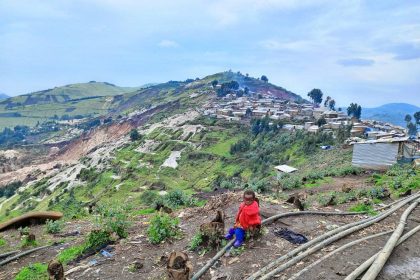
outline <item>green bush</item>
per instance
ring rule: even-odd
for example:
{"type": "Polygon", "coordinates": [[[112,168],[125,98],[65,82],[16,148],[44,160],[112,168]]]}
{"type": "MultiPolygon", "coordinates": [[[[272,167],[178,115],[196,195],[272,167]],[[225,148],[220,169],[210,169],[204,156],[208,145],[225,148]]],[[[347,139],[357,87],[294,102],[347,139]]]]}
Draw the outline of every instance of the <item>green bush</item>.
{"type": "Polygon", "coordinates": [[[27,247],[36,247],[38,244],[39,243],[35,240],[31,240],[29,239],[29,235],[28,235],[26,236],[25,236],[21,243],[21,246],[22,248],[27,247]]]}
{"type": "Polygon", "coordinates": [[[57,221],[51,220],[47,220],[46,223],[46,229],[47,233],[54,234],[61,232],[64,226],[64,222],[60,220],[55,220],[57,221]]]}
{"type": "Polygon", "coordinates": [[[317,198],[318,203],[322,206],[334,205],[337,204],[336,197],[336,196],[334,192],[329,192],[331,193],[327,193],[319,194],[317,198]]]}
{"type": "Polygon", "coordinates": [[[150,224],[147,230],[147,234],[150,242],[153,244],[158,244],[167,239],[178,235],[179,231],[177,227],[179,223],[179,219],[171,217],[167,214],[163,213],[159,213],[152,217],[150,221],[150,224]]]}
{"type": "Polygon", "coordinates": [[[249,188],[255,192],[258,193],[262,193],[267,191],[270,190],[270,185],[268,181],[269,180],[263,179],[259,180],[255,179],[251,179],[249,183],[249,188]]]}
{"type": "Polygon", "coordinates": [[[0,239],[0,247],[6,245],[7,243],[5,239],[1,238],[0,239]]]}
{"type": "Polygon", "coordinates": [[[99,250],[111,242],[111,236],[109,231],[103,230],[93,230],[88,236],[88,238],[85,243],[84,250],[85,252],[90,251],[97,251],[99,250]]]}
{"type": "Polygon", "coordinates": [[[155,192],[150,190],[145,190],[140,196],[141,203],[148,206],[154,206],[157,199],[158,199],[159,195],[155,192]]]}
{"type": "Polygon", "coordinates": [[[127,209],[120,207],[112,207],[108,206],[106,207],[101,205],[96,208],[99,214],[97,217],[97,227],[103,230],[110,233],[114,232],[121,238],[126,238],[128,235],[127,230],[130,224],[128,220],[127,213],[127,209]]]}
{"type": "Polygon", "coordinates": [[[194,251],[198,249],[203,242],[203,237],[201,233],[196,233],[191,240],[189,247],[188,247],[190,251],[194,251]]]}
{"type": "Polygon", "coordinates": [[[196,201],[192,198],[188,196],[181,190],[175,190],[170,192],[164,196],[164,202],[165,206],[167,206],[171,208],[177,208],[182,206],[186,206],[188,207],[196,205],[196,201]]]}
{"type": "Polygon", "coordinates": [[[302,184],[300,178],[293,176],[289,176],[291,177],[286,177],[281,179],[281,184],[283,189],[292,189],[299,188],[302,184]]]}

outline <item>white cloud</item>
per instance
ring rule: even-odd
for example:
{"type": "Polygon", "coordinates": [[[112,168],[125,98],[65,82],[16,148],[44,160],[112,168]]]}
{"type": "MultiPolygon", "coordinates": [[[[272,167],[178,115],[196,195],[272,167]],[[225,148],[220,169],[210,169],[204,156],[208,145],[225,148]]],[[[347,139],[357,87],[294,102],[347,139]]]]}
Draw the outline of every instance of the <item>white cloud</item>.
{"type": "Polygon", "coordinates": [[[163,40],[158,43],[159,48],[160,47],[167,48],[174,48],[179,47],[179,45],[176,41],[170,40],[163,40]]]}

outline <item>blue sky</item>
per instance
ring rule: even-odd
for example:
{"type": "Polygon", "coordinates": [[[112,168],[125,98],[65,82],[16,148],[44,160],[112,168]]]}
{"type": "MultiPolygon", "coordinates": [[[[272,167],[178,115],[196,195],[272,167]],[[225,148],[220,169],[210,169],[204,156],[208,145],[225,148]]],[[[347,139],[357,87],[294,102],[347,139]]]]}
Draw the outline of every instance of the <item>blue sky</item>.
{"type": "Polygon", "coordinates": [[[161,82],[199,77],[230,69],[258,77],[264,74],[274,83],[305,96],[308,91],[315,87],[322,89],[326,95],[332,95],[340,106],[344,106],[351,102],[357,102],[366,107],[379,105],[390,102],[408,102],[420,107],[420,1],[378,1],[234,0],[178,0],[174,1],[162,0],[145,1],[139,0],[0,0],[0,92],[15,95],[76,82],[105,81],[125,86],[135,86],[151,82],[161,82]]]}

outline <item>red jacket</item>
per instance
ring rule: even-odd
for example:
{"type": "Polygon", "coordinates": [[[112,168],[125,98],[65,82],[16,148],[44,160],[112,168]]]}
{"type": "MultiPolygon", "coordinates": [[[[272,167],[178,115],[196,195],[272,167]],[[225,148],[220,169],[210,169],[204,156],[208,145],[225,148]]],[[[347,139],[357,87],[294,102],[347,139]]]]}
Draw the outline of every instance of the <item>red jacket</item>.
{"type": "Polygon", "coordinates": [[[261,219],[259,213],[259,207],[258,203],[255,201],[250,205],[246,205],[245,203],[241,203],[239,209],[238,213],[236,217],[236,222],[238,223],[239,222],[241,227],[246,230],[250,227],[260,225],[261,223],[261,219]]]}

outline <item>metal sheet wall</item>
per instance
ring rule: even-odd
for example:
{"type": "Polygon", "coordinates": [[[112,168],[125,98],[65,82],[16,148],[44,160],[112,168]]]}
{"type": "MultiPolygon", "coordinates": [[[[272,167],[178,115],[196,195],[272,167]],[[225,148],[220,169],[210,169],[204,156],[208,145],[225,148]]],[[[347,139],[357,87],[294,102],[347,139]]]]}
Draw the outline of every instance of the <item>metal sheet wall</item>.
{"type": "Polygon", "coordinates": [[[352,165],[368,169],[379,170],[383,170],[388,168],[397,162],[397,159],[399,147],[399,143],[378,143],[364,144],[358,143],[354,145],[353,152],[352,165]]]}

